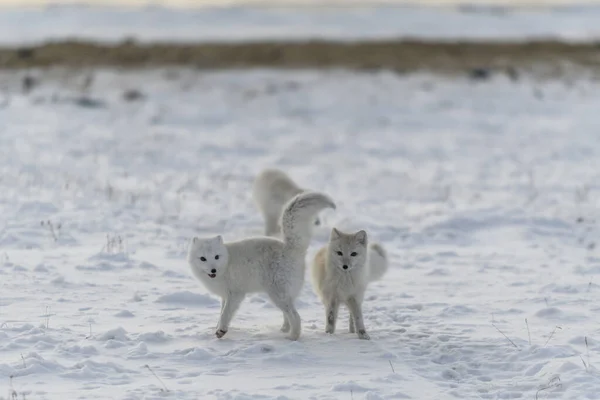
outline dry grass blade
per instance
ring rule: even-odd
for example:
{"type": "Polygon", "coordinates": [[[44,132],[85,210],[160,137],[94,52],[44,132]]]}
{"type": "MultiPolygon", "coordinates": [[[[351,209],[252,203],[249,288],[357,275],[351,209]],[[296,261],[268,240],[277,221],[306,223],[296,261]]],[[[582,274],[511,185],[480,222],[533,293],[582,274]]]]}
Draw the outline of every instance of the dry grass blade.
{"type": "Polygon", "coordinates": [[[92,338],[93,334],[92,333],[92,324],[93,323],[89,322],[89,335],[84,338],[88,339],[92,338]]]}
{"type": "Polygon", "coordinates": [[[492,326],[494,326],[494,328],[508,340],[515,348],[519,349],[519,347],[505,334],[494,324],[492,322],[492,326]]]}
{"type": "Polygon", "coordinates": [[[548,338],[544,345],[545,348],[546,346],[552,338],[554,335],[557,329],[563,329],[559,326],[555,326],[554,330],[552,332],[548,338]]]}
{"type": "Polygon", "coordinates": [[[588,341],[587,336],[585,338],[586,353],[587,357],[587,365],[591,367],[590,356],[588,341]]]}
{"type": "Polygon", "coordinates": [[[13,375],[10,375],[9,380],[9,398],[13,400],[17,400],[18,398],[18,394],[15,389],[14,391],[13,384],[13,375]]]}
{"type": "Polygon", "coordinates": [[[163,387],[164,389],[161,388],[161,391],[169,392],[169,390],[165,384],[152,369],[149,365],[146,364],[145,366],[154,376],[160,383],[163,387]]]}
{"type": "Polygon", "coordinates": [[[539,398],[539,394],[542,392],[547,390],[561,388],[562,384],[560,380],[560,377],[556,376],[551,379],[550,380],[547,385],[541,388],[536,392],[535,399],[538,400],[539,398]]]}
{"type": "Polygon", "coordinates": [[[586,369],[586,372],[588,372],[588,366],[584,360],[582,356],[580,356],[581,359],[585,369],[586,369]]]}

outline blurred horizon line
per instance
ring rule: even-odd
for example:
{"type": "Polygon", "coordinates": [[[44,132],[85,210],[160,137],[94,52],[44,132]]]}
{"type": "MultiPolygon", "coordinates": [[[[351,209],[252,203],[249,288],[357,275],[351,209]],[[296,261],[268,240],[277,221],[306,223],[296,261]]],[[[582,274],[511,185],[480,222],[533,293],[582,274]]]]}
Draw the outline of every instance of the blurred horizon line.
{"type": "Polygon", "coordinates": [[[469,7],[476,8],[480,7],[519,8],[547,8],[600,6],[600,0],[473,0],[341,0],[59,0],[0,0],[0,7],[30,7],[39,8],[69,6],[116,7],[140,7],[191,8],[226,7],[267,7],[271,8],[308,7],[315,8],[344,7],[353,8],[385,6],[440,7],[469,7]]]}

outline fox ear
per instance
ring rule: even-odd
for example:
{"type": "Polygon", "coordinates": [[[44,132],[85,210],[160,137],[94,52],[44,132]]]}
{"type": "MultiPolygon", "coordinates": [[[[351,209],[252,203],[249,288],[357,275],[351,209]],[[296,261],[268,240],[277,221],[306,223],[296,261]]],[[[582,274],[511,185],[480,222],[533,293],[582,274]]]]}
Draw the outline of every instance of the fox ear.
{"type": "Polygon", "coordinates": [[[338,230],[334,227],[331,232],[330,237],[332,239],[336,239],[340,237],[341,235],[340,231],[338,230]]]}
{"type": "Polygon", "coordinates": [[[362,245],[366,245],[367,243],[367,235],[366,231],[362,230],[360,230],[354,235],[357,242],[361,244],[362,245]]]}
{"type": "Polygon", "coordinates": [[[215,241],[220,244],[223,244],[223,239],[222,235],[218,235],[215,237],[215,241]]]}

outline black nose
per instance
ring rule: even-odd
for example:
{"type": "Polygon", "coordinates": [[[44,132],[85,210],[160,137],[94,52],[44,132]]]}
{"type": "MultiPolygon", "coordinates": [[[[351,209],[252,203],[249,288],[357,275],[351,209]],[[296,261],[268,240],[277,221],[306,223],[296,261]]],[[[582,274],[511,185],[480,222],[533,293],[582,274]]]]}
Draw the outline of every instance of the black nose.
{"type": "Polygon", "coordinates": [[[343,269],[346,270],[348,269],[348,265],[343,265],[343,269]]]}
{"type": "Polygon", "coordinates": [[[217,272],[216,269],[211,269],[211,273],[216,273],[217,272]]]}

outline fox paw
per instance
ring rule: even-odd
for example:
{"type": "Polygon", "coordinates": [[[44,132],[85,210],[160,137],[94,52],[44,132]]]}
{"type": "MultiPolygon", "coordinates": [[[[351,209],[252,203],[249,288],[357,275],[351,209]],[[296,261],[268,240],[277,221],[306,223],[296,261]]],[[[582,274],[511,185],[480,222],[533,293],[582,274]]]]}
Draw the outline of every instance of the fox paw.
{"type": "Polygon", "coordinates": [[[335,328],[333,327],[327,326],[325,332],[328,334],[334,334],[335,330],[335,328]]]}
{"type": "Polygon", "coordinates": [[[222,338],[227,332],[226,330],[218,329],[215,334],[216,334],[217,339],[218,338],[222,338]]]}
{"type": "Polygon", "coordinates": [[[358,333],[358,338],[364,340],[370,340],[370,336],[367,334],[365,330],[359,330],[358,333]]]}
{"type": "Polygon", "coordinates": [[[282,330],[280,331],[286,333],[290,331],[291,327],[289,323],[285,323],[281,326],[280,330],[282,330]]]}

